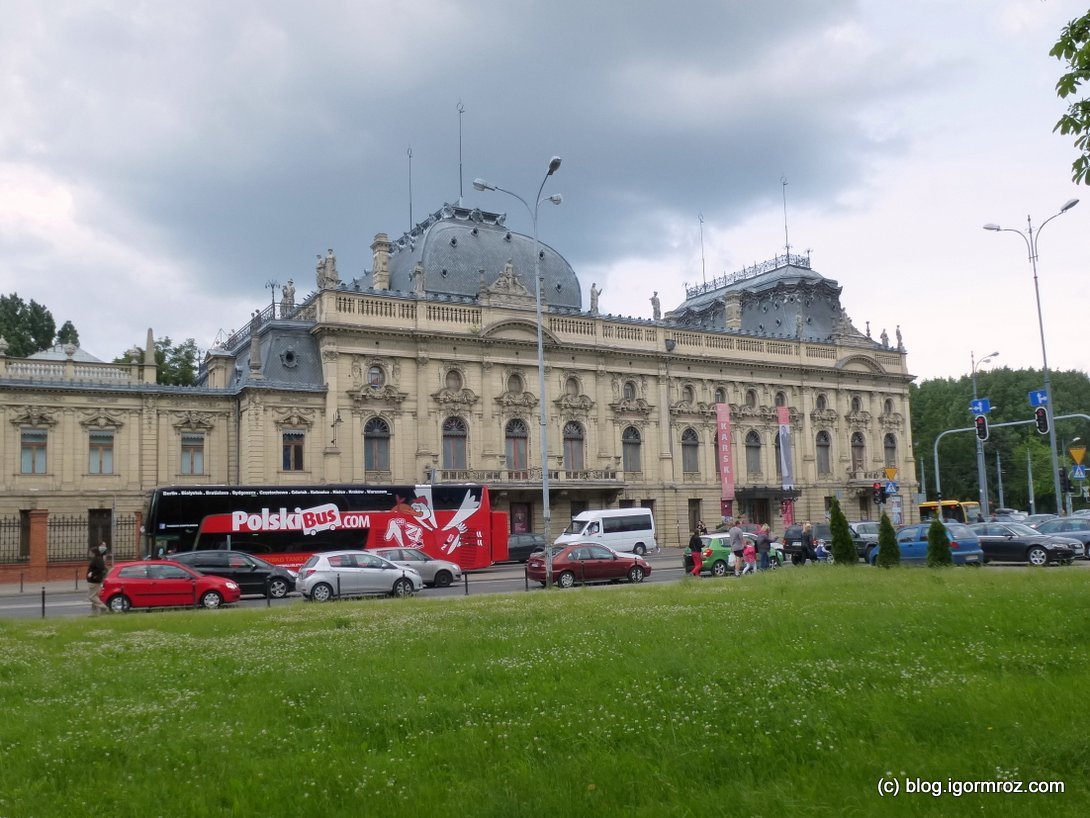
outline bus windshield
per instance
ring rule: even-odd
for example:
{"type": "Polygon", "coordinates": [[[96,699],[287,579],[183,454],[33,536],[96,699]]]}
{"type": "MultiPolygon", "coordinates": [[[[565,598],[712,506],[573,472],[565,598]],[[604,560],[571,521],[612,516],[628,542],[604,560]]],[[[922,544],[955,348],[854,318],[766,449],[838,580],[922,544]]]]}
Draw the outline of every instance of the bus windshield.
{"type": "MultiPolygon", "coordinates": [[[[941,505],[941,515],[943,520],[970,524],[977,522],[980,518],[980,503],[973,501],[942,500],[941,505]]],[[[934,515],[939,504],[935,501],[930,501],[919,504],[920,519],[924,522],[929,521],[934,515]]]]}

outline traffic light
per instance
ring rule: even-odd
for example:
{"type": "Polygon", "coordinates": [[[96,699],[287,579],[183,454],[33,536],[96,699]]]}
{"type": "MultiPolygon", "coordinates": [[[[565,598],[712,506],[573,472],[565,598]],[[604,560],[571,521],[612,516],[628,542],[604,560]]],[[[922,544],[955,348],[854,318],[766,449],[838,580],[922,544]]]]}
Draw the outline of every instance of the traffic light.
{"type": "Polygon", "coordinates": [[[1062,494],[1066,494],[1071,491],[1071,487],[1068,476],[1067,469],[1064,467],[1059,467],[1059,476],[1060,490],[1062,494]]]}
{"type": "Polygon", "coordinates": [[[1037,407],[1034,413],[1034,417],[1036,425],[1037,432],[1041,434],[1047,434],[1049,430],[1048,414],[1046,408],[1042,406],[1043,407],[1037,407]]]}
{"type": "Polygon", "coordinates": [[[987,419],[986,415],[976,415],[974,420],[976,435],[980,441],[988,440],[989,433],[987,419]]]}
{"type": "Polygon", "coordinates": [[[881,483],[875,482],[872,487],[873,502],[877,505],[883,504],[885,500],[885,495],[883,487],[881,483]]]}

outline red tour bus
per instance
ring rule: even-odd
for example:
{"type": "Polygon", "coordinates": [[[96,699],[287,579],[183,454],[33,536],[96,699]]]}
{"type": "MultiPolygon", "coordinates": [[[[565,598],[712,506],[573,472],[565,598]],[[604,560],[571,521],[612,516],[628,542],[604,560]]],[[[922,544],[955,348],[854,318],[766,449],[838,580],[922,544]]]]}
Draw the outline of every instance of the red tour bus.
{"type": "Polygon", "coordinates": [[[488,488],[477,483],[392,486],[340,485],[302,486],[180,486],[156,488],[150,493],[144,523],[146,553],[151,556],[194,550],[231,549],[256,554],[275,564],[298,568],[313,553],[332,550],[395,547],[417,548],[436,558],[451,560],[467,570],[482,568],[507,559],[507,513],[492,511],[488,488]]]}

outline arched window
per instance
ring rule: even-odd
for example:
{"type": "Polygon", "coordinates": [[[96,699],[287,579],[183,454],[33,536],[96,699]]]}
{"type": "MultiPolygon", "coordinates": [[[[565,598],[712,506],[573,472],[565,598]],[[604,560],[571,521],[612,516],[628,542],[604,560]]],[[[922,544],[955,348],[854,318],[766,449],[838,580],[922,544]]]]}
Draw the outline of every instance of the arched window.
{"type": "Polygon", "coordinates": [[[826,431],[819,431],[816,437],[816,451],[817,473],[820,475],[829,475],[832,473],[830,452],[831,450],[831,435],[826,431]]]}
{"type": "Polygon", "coordinates": [[[691,428],[687,428],[682,434],[681,439],[683,472],[689,474],[696,474],[700,472],[699,463],[699,438],[697,432],[691,428]]]}
{"type": "Polygon", "coordinates": [[[463,383],[462,375],[457,369],[452,369],[447,372],[445,379],[446,388],[453,391],[461,390],[463,383]]]}
{"type": "Polygon", "coordinates": [[[784,392],[778,391],[775,395],[775,406],[779,407],[786,406],[786,396],[784,392]]]}
{"type": "Polygon", "coordinates": [[[449,417],[444,421],[442,431],[443,439],[442,468],[450,470],[463,470],[467,468],[467,441],[468,431],[465,421],[459,417],[449,417]]]}
{"type": "Polygon", "coordinates": [[[757,476],[762,473],[761,466],[761,444],[759,434],[755,431],[750,431],[746,436],[745,441],[747,474],[753,476],[757,476]]]}
{"type": "Polygon", "coordinates": [[[570,421],[565,424],[563,431],[563,463],[565,471],[573,472],[584,470],[585,433],[581,425],[574,421],[570,421]]]}
{"type": "Polygon", "coordinates": [[[885,466],[890,467],[896,466],[897,454],[897,442],[894,434],[890,433],[885,435],[884,440],[884,460],[885,466]]]}
{"type": "Polygon", "coordinates": [[[521,394],[524,389],[524,382],[521,375],[514,373],[508,378],[508,391],[513,394],[521,394]]]}
{"type": "Polygon", "coordinates": [[[622,454],[623,470],[627,473],[642,473],[641,458],[641,436],[639,430],[633,426],[629,426],[622,432],[622,454]]]}
{"type": "Polygon", "coordinates": [[[367,421],[364,427],[364,466],[366,471],[390,471],[390,466],[389,448],[391,435],[389,426],[383,418],[374,417],[367,421]]]}
{"type": "Polygon", "coordinates": [[[851,435],[850,444],[851,448],[852,472],[860,472],[864,470],[865,456],[865,438],[861,432],[855,432],[851,435]]]}
{"type": "Polygon", "coordinates": [[[825,394],[819,394],[816,399],[816,409],[819,411],[826,411],[828,407],[828,403],[827,398],[825,394]]]}
{"type": "Polygon", "coordinates": [[[894,414],[894,403],[892,399],[886,398],[884,404],[884,414],[888,416],[894,414]]]}
{"type": "Polygon", "coordinates": [[[580,394],[580,386],[579,381],[575,376],[567,378],[565,386],[565,391],[568,396],[575,397],[580,394]]]}
{"type": "Polygon", "coordinates": [[[632,381],[625,381],[623,388],[623,398],[626,400],[634,400],[636,397],[636,384],[632,381]]]}
{"type": "Polygon", "coordinates": [[[385,373],[382,367],[378,365],[372,365],[368,370],[368,387],[375,389],[380,389],[385,383],[386,378],[385,373]]]}
{"type": "MultiPolygon", "coordinates": [[[[507,466],[508,470],[526,470],[528,466],[528,431],[526,423],[520,419],[513,419],[507,422],[505,430],[505,446],[507,466]]],[[[518,377],[513,375],[512,380],[518,377]]]]}
{"type": "Polygon", "coordinates": [[[745,392],[745,406],[748,408],[756,408],[757,404],[757,395],[755,390],[750,389],[745,392]]]}
{"type": "Polygon", "coordinates": [[[683,403],[692,404],[694,401],[694,389],[690,386],[683,386],[681,395],[683,403]]]}
{"type": "Polygon", "coordinates": [[[850,405],[852,413],[859,413],[862,409],[862,402],[860,396],[852,396],[850,405]]]}
{"type": "Polygon", "coordinates": [[[724,389],[720,387],[715,390],[715,403],[719,404],[726,403],[726,393],[724,389]]]}

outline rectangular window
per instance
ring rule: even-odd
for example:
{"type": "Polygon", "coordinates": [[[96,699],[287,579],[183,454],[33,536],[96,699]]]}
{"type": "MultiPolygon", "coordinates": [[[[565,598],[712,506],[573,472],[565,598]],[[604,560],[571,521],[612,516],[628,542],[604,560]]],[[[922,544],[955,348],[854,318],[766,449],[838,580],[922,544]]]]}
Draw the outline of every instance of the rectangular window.
{"type": "Polygon", "coordinates": [[[283,471],[300,471],[304,470],[303,449],[306,433],[302,431],[285,431],[283,435],[283,471]]]}
{"type": "Polygon", "coordinates": [[[204,463],[204,445],[205,439],[203,433],[182,433],[181,438],[181,464],[180,473],[186,475],[201,475],[205,474],[204,463]]]}
{"type": "Polygon", "coordinates": [[[36,429],[24,429],[21,433],[21,474],[46,474],[46,448],[48,431],[36,429]]]}
{"type": "Polygon", "coordinates": [[[88,470],[89,474],[113,474],[114,433],[110,431],[92,431],[89,435],[89,463],[88,470]]]}

